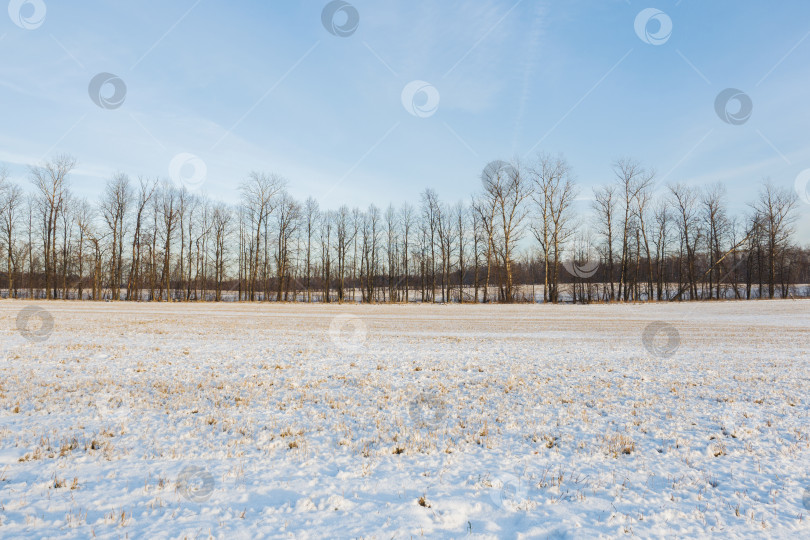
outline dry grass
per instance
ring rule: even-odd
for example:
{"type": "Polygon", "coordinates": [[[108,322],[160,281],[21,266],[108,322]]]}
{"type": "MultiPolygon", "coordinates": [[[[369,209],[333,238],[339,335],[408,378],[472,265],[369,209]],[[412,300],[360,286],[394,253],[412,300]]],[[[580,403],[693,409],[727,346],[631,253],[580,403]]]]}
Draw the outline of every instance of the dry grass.
{"type": "MultiPolygon", "coordinates": [[[[19,449],[10,473],[51,468],[41,485],[80,497],[109,485],[145,487],[141,506],[104,507],[107,525],[130,528],[144,507],[167,512],[183,500],[170,489],[177,463],[202,462],[214,472],[218,490],[256,489],[255,478],[277,485],[278,479],[266,473],[270,461],[290,478],[310,459],[338,463],[355,491],[361,478],[380,484],[401,471],[416,476],[414,463],[448,463],[424,477],[458,487],[475,483],[485,496],[495,487],[473,479],[506,471],[520,477],[530,489],[523,504],[526,510],[595,499],[616,501],[652,489],[674,514],[711,504],[728,519],[747,519],[761,528],[762,516],[795,489],[796,478],[751,468],[750,462],[807,463],[810,433],[801,366],[786,360],[787,352],[810,345],[807,336],[789,327],[763,340],[770,323],[735,325],[721,318],[722,332],[698,319],[679,322],[683,340],[681,354],[665,362],[648,356],[639,340],[645,321],[623,307],[614,318],[579,319],[555,308],[528,316],[517,308],[431,307],[406,320],[387,316],[394,307],[368,307],[369,342],[359,352],[348,354],[332,346],[325,329],[340,308],[277,307],[227,306],[201,316],[186,313],[189,306],[138,306],[117,315],[54,303],[59,335],[41,345],[22,344],[9,356],[14,362],[3,367],[0,404],[7,427],[3,437],[5,447],[19,449]],[[743,495],[745,485],[768,486],[776,499],[743,495]],[[411,407],[421,393],[431,396],[428,407],[411,407]],[[143,463],[160,463],[166,470],[144,470],[143,463]]],[[[642,536],[645,526],[639,516],[622,517],[607,506],[605,516],[642,536]]],[[[86,527],[89,503],[58,517],[71,527],[86,527]]],[[[416,500],[421,507],[441,509],[441,501],[429,490],[416,500]]],[[[248,520],[259,512],[241,507],[231,512],[235,519],[248,520]]],[[[702,518],[691,514],[681,519],[698,524],[702,518]]],[[[324,488],[341,493],[338,481],[324,488]]]]}

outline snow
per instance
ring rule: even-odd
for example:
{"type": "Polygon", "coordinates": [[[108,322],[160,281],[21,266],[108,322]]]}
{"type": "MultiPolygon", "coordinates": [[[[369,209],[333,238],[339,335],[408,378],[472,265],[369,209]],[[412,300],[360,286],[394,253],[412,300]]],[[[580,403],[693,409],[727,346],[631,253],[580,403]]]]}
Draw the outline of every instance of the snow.
{"type": "Polygon", "coordinates": [[[0,302],[0,538],[150,537],[303,538],[395,537],[564,538],[640,536],[810,537],[810,429],[807,386],[810,343],[810,300],[570,306],[210,304],[25,302],[0,302]],[[30,305],[45,311],[22,311],[30,305]]]}

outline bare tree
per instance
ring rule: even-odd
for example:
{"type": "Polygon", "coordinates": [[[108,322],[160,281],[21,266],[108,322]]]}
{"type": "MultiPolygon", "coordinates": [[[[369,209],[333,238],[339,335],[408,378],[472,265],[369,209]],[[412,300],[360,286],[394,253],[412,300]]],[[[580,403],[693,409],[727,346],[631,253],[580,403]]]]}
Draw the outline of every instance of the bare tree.
{"type": "Polygon", "coordinates": [[[395,277],[397,272],[397,268],[399,241],[399,232],[398,228],[399,222],[397,214],[393,204],[389,204],[384,214],[385,226],[385,238],[387,286],[389,301],[397,301],[397,294],[395,288],[395,277]]]}
{"type": "Polygon", "coordinates": [[[378,268],[378,254],[381,214],[378,208],[372,204],[364,215],[362,234],[362,264],[365,271],[365,291],[362,296],[365,301],[370,302],[375,301],[375,283],[374,279],[378,268]]]}
{"type": "Polygon", "coordinates": [[[409,279],[410,271],[409,267],[410,247],[410,242],[411,232],[415,223],[415,219],[413,206],[406,202],[401,206],[400,213],[401,228],[403,236],[402,262],[404,271],[404,299],[407,303],[409,299],[409,279]]]}
{"type": "MultiPolygon", "coordinates": [[[[647,265],[647,284],[646,299],[650,301],[653,297],[653,260],[649,238],[649,231],[648,208],[653,198],[652,193],[654,186],[654,172],[651,171],[642,178],[638,186],[635,198],[636,205],[635,210],[635,214],[638,224],[638,232],[640,232],[643,242],[647,265]]],[[[641,270],[637,263],[637,272],[641,270]]]]}
{"type": "Polygon", "coordinates": [[[306,239],[305,272],[306,301],[311,303],[311,287],[312,257],[312,243],[320,216],[320,212],[318,203],[314,198],[310,197],[305,201],[303,213],[304,217],[304,232],[306,239]]]}
{"type": "Polygon", "coordinates": [[[90,244],[93,263],[93,274],[91,300],[97,300],[101,299],[103,264],[103,250],[104,234],[100,233],[95,225],[96,217],[96,211],[84,200],[79,206],[79,211],[77,214],[77,222],[81,232],[81,238],[90,244]]]}
{"type": "MultiPolygon", "coordinates": [[[[78,277],[77,284],[77,298],[81,301],[83,298],[84,262],[85,257],[84,252],[84,245],[87,238],[88,230],[92,236],[93,229],[94,211],[90,204],[84,199],[77,202],[75,211],[76,223],[78,230],[77,255],[77,273],[78,277]]],[[[95,288],[92,294],[95,295],[95,288]]]]}
{"type": "Polygon", "coordinates": [[[109,236],[111,240],[110,253],[110,263],[109,274],[113,300],[119,300],[122,281],[122,261],[125,225],[125,219],[131,200],[130,180],[126,174],[116,173],[105,185],[99,204],[101,215],[109,231],[109,236]]]}
{"type": "Polygon", "coordinates": [[[297,230],[300,224],[301,214],[301,205],[296,201],[287,193],[283,192],[279,202],[276,223],[278,233],[275,257],[277,286],[276,299],[280,301],[284,290],[284,282],[289,276],[291,264],[289,250],[290,240],[297,230]]]}
{"type": "Polygon", "coordinates": [[[338,302],[343,302],[345,298],[346,266],[346,262],[348,250],[357,234],[357,230],[352,225],[351,213],[347,206],[342,205],[334,215],[335,233],[338,269],[337,270],[338,302]]]}
{"type": "Polygon", "coordinates": [[[17,269],[16,255],[15,251],[17,226],[20,218],[20,208],[24,201],[24,196],[21,186],[8,182],[8,172],[4,169],[0,169],[0,227],[6,246],[6,260],[8,297],[16,297],[14,286],[14,275],[17,269]]]}
{"type": "Polygon", "coordinates": [[[661,199],[655,209],[654,214],[655,230],[653,243],[655,247],[656,285],[657,300],[662,300],[664,296],[664,287],[667,280],[666,268],[667,248],[669,241],[670,231],[669,226],[672,219],[666,199],[661,199]]]}
{"type": "Polygon", "coordinates": [[[323,290],[323,301],[327,303],[330,302],[330,297],[329,292],[331,277],[331,241],[333,225],[337,220],[336,214],[332,211],[328,211],[321,214],[320,234],[321,254],[321,263],[323,290]]]}
{"type": "Polygon", "coordinates": [[[540,155],[536,166],[529,170],[529,176],[532,183],[532,198],[535,210],[535,219],[531,229],[542,250],[544,270],[544,302],[550,301],[556,303],[559,299],[559,267],[562,248],[570,237],[572,230],[570,226],[572,206],[577,193],[569,164],[562,156],[554,158],[547,155],[540,155]]]}
{"type": "Polygon", "coordinates": [[[426,232],[429,233],[430,264],[431,286],[431,301],[436,302],[436,275],[435,271],[436,249],[436,238],[438,230],[438,222],[440,207],[438,196],[434,190],[430,189],[426,189],[421,195],[421,203],[422,222],[426,232]]]}
{"type": "Polygon", "coordinates": [[[439,204],[436,212],[437,222],[437,236],[439,241],[441,261],[440,265],[441,279],[442,301],[445,302],[449,301],[450,282],[450,269],[453,247],[454,247],[456,226],[453,221],[450,209],[446,204],[439,204]]]}
{"type": "Polygon", "coordinates": [[[232,218],[232,211],[225,205],[221,203],[214,206],[213,223],[213,227],[215,239],[215,254],[214,263],[216,290],[215,295],[215,301],[221,301],[222,297],[222,287],[225,275],[226,255],[226,241],[228,236],[230,223],[232,218]]]}
{"type": "MultiPolygon", "coordinates": [[[[247,180],[241,184],[240,188],[242,199],[242,204],[246,211],[246,216],[253,228],[253,257],[249,274],[248,288],[250,300],[254,300],[256,295],[260,253],[263,239],[266,239],[266,234],[262,235],[268,224],[269,218],[278,203],[278,197],[286,185],[286,180],[276,174],[268,174],[254,171],[250,173],[247,180]]],[[[265,248],[264,253],[266,258],[267,251],[265,248]]]]}
{"type": "Polygon", "coordinates": [[[622,205],[623,217],[621,224],[622,228],[622,237],[619,286],[618,296],[628,300],[630,291],[627,283],[629,278],[630,266],[630,240],[638,225],[634,220],[638,217],[635,211],[637,195],[651,186],[654,176],[654,171],[647,171],[636,161],[627,158],[623,158],[616,161],[613,168],[619,191],[622,197],[621,201],[622,205]]]}
{"type": "MultiPolygon", "coordinates": [[[[478,223],[483,233],[481,236],[482,243],[486,245],[486,253],[484,259],[486,263],[486,272],[484,281],[482,302],[487,303],[488,299],[488,295],[492,272],[492,262],[495,240],[495,233],[494,222],[497,200],[493,197],[485,194],[473,200],[472,207],[478,223]]],[[[485,169],[482,180],[486,184],[489,180],[484,179],[490,173],[485,169]]]]}
{"type": "Polygon", "coordinates": [[[33,194],[29,194],[26,198],[27,232],[27,243],[28,247],[27,251],[28,257],[28,297],[32,299],[34,298],[34,251],[33,246],[34,218],[35,208],[37,204],[36,196],[33,194]]]}
{"type": "MultiPolygon", "coordinates": [[[[793,232],[793,227],[796,217],[794,213],[798,198],[795,192],[786,188],[779,188],[773,185],[770,180],[766,178],[761,188],[758,201],[753,206],[766,239],[767,261],[767,274],[768,294],[769,298],[774,298],[777,275],[777,262],[783,254],[787,250],[789,239],[793,232]]],[[[786,271],[783,266],[782,271],[786,271]]]]}
{"type": "Polygon", "coordinates": [[[158,179],[151,180],[141,177],[139,180],[139,185],[135,215],[135,222],[131,248],[131,261],[129,275],[127,281],[127,287],[126,300],[140,300],[140,284],[141,256],[143,237],[143,226],[144,214],[154,195],[158,185],[158,179]]]}
{"type": "Polygon", "coordinates": [[[485,198],[494,203],[496,218],[493,223],[493,229],[497,221],[497,228],[500,234],[500,241],[496,247],[501,257],[505,274],[505,281],[502,285],[501,292],[502,299],[507,302],[512,302],[514,298],[514,290],[512,266],[513,253],[523,231],[524,219],[528,212],[526,201],[531,193],[531,186],[519,162],[508,164],[503,162],[492,162],[498,165],[489,164],[482,178],[484,186],[485,198]]]}
{"type": "Polygon", "coordinates": [[[474,301],[476,304],[479,300],[480,276],[482,245],[487,244],[485,261],[489,256],[489,244],[488,239],[489,230],[484,225],[484,216],[485,212],[482,208],[482,201],[472,196],[470,206],[470,222],[472,230],[472,239],[473,277],[474,301]]]}
{"type": "Polygon", "coordinates": [[[166,302],[170,302],[174,299],[172,298],[171,277],[171,248],[173,235],[178,225],[179,211],[179,205],[178,201],[179,195],[175,187],[165,181],[160,191],[159,197],[162,221],[162,230],[164,245],[163,259],[163,272],[162,281],[165,285],[166,302]]]}
{"type": "Polygon", "coordinates": [[[46,298],[54,298],[55,287],[53,262],[55,258],[56,250],[57,218],[62,209],[69,188],[68,183],[68,176],[76,168],[76,158],[66,154],[61,154],[39,165],[29,167],[29,174],[37,195],[38,206],[43,227],[43,246],[46,298]]]}
{"type": "Polygon", "coordinates": [[[465,246],[467,227],[469,217],[468,210],[463,201],[459,201],[455,206],[453,212],[456,229],[456,237],[458,241],[458,271],[459,303],[464,303],[464,297],[465,257],[465,246]]]}
{"type": "Polygon", "coordinates": [[[61,299],[67,299],[69,294],[67,281],[70,270],[70,264],[72,257],[72,237],[75,220],[75,204],[73,200],[73,196],[68,193],[65,199],[64,209],[59,213],[59,220],[61,224],[62,234],[61,264],[62,292],[61,299]]]}
{"type": "Polygon", "coordinates": [[[697,286],[695,270],[695,251],[700,235],[696,205],[698,195],[696,189],[680,184],[676,184],[669,187],[679,223],[682,244],[686,251],[686,273],[689,281],[690,299],[695,300],[697,296],[697,286]]]}
{"type": "Polygon", "coordinates": [[[604,239],[603,257],[606,262],[607,270],[607,278],[610,290],[608,298],[611,300],[616,300],[614,274],[614,239],[615,219],[616,197],[615,186],[609,185],[604,187],[594,189],[594,197],[593,208],[596,214],[596,218],[599,230],[604,239]]]}
{"type": "Polygon", "coordinates": [[[708,291],[710,299],[712,295],[713,284],[716,284],[716,299],[720,299],[721,291],[720,284],[722,273],[722,264],[716,264],[722,255],[721,247],[727,224],[726,212],[724,203],[725,191],[725,186],[719,182],[705,188],[701,196],[701,203],[703,211],[703,218],[707,232],[706,237],[706,252],[708,256],[709,275],[708,291]]]}

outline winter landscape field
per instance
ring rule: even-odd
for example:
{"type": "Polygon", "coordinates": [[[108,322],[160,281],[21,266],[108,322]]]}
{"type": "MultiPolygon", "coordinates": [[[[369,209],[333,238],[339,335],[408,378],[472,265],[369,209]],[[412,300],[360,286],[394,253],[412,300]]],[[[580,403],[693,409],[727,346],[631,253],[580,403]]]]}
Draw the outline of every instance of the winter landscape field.
{"type": "Polygon", "coordinates": [[[810,538],[810,57],[810,2],[481,0],[131,1],[0,0],[0,539],[395,539],[810,538]]]}
{"type": "Polygon", "coordinates": [[[566,538],[641,536],[797,537],[810,534],[810,423],[807,394],[810,309],[808,300],[570,306],[158,304],[5,301],[0,304],[3,355],[0,376],[0,538],[254,538],[258,537],[333,538],[566,538]]]}

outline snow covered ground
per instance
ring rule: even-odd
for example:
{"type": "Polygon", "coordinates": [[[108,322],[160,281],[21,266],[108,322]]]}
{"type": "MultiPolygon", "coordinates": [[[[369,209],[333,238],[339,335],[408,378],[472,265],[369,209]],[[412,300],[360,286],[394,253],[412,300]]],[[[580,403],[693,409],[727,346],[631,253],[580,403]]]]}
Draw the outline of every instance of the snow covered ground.
{"type": "Polygon", "coordinates": [[[151,304],[1,301],[0,311],[0,538],[187,537],[408,538],[412,537],[565,538],[636,536],[810,536],[810,372],[810,301],[763,301],[648,305],[578,306],[151,304]]]}

